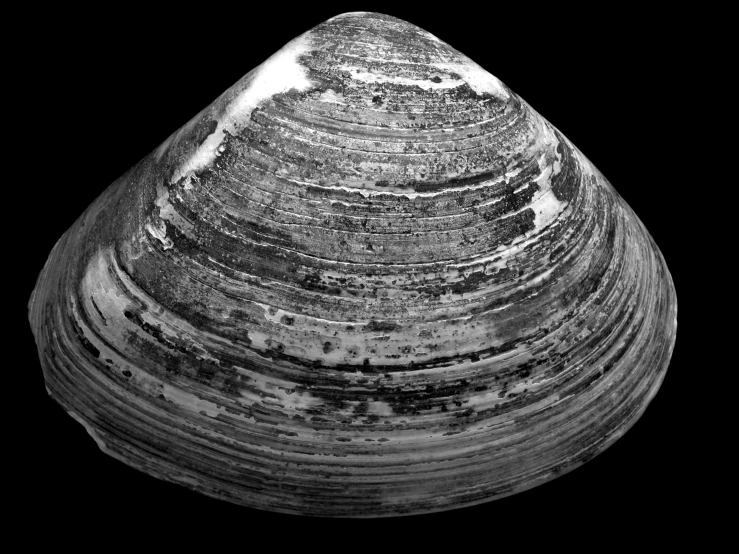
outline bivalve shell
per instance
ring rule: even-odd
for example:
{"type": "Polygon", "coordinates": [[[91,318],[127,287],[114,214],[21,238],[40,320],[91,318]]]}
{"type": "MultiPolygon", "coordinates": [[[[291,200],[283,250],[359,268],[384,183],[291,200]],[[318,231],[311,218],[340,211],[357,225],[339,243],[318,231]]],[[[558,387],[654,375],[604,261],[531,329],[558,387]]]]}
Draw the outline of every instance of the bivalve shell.
{"type": "Polygon", "coordinates": [[[488,501],[540,484],[592,458],[619,438],[643,412],[663,380],[676,338],[676,298],[671,278],[659,250],[636,215],[584,155],[522,99],[484,69],[428,32],[390,16],[360,12],[336,16],[298,37],[234,85],[110,187],[82,215],[53,248],[31,298],[28,310],[50,396],[87,429],[104,452],[148,474],[227,501],[267,510],[322,516],[371,517],[438,511],[488,501]]]}

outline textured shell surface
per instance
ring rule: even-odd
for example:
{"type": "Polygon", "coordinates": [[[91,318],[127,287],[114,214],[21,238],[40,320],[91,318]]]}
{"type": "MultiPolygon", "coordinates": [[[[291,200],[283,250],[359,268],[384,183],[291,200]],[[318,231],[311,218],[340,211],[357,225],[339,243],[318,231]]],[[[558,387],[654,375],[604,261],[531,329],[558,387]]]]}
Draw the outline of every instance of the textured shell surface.
{"type": "Polygon", "coordinates": [[[676,339],[675,289],[661,253],[638,218],[605,178],[572,143],[507,86],[460,52],[419,27],[384,14],[356,12],[334,17],[298,37],[246,75],[111,186],[85,212],[54,246],[29,302],[29,315],[50,396],[84,427],[105,453],[146,473],[220,499],[260,509],[318,516],[379,517],[440,511],[493,500],[541,484],[593,458],[626,432],[645,410],[663,380],[676,339]]]}

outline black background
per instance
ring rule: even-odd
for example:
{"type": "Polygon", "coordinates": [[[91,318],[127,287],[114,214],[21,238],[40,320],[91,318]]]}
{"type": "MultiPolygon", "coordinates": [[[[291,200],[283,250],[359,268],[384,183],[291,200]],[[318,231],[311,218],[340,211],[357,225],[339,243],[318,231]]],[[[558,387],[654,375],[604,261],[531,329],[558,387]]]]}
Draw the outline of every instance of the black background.
{"type": "Polygon", "coordinates": [[[395,544],[394,536],[454,539],[462,549],[470,538],[493,547],[506,537],[526,543],[544,533],[565,548],[584,540],[583,532],[600,534],[603,541],[693,531],[706,508],[699,496],[706,483],[698,477],[704,451],[697,444],[694,382],[697,341],[703,322],[698,310],[691,237],[697,223],[689,215],[697,203],[690,168],[700,163],[691,144],[689,125],[700,113],[696,106],[694,23],[684,14],[605,8],[578,11],[553,4],[547,8],[454,2],[438,8],[348,2],[338,8],[322,4],[229,7],[210,3],[172,12],[133,8],[47,11],[28,31],[28,43],[35,45],[25,69],[23,101],[13,104],[34,142],[15,146],[25,151],[27,175],[43,176],[16,181],[33,215],[17,238],[24,247],[19,301],[27,302],[39,271],[54,243],[101,191],[241,77],[291,39],[333,15],[353,9],[384,12],[416,24],[465,53],[508,85],[569,138],[607,177],[645,223],[665,257],[678,291],[678,334],[673,360],[661,390],[637,424],[610,449],[576,470],[532,490],[494,502],[446,513],[369,521],[316,519],[261,512],[220,502],[146,476],[102,454],[84,429],[47,397],[33,339],[25,319],[21,317],[18,370],[23,375],[23,413],[7,414],[23,432],[10,456],[20,464],[18,484],[24,489],[14,514],[21,522],[35,521],[62,542],[107,531],[118,541],[204,537],[212,541],[235,540],[248,550],[269,530],[273,548],[292,538],[343,543],[345,536],[378,548],[395,544]]]}

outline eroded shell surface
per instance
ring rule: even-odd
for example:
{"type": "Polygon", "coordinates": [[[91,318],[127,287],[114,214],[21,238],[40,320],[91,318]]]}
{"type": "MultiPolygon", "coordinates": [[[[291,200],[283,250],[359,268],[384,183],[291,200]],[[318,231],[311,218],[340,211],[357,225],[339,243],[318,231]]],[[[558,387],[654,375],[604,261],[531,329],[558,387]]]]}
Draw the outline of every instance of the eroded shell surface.
{"type": "Polygon", "coordinates": [[[664,378],[676,334],[676,301],[672,281],[658,249],[637,217],[581,152],[504,84],[438,38],[406,22],[380,14],[352,13],[333,18],[297,38],[242,79],[103,193],[55,245],[30,300],[30,318],[50,395],[86,428],[104,452],[149,474],[225,500],[268,510],[327,516],[382,516],[435,511],[491,500],[539,484],[590,459],[617,439],[641,414],[664,378]]]}

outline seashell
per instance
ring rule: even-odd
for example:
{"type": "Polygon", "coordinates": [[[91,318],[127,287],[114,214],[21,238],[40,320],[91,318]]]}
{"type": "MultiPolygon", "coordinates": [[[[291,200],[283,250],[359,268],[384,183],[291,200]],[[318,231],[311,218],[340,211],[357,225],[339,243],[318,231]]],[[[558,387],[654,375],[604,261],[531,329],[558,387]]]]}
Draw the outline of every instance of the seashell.
{"type": "Polygon", "coordinates": [[[593,458],[620,437],[642,414],[664,378],[675,341],[677,297],[660,250],[635,214],[585,156],[526,102],[474,62],[426,31],[390,16],[359,12],[334,17],[295,39],[238,82],[105,191],[55,245],[32,293],[28,312],[50,396],[87,430],[103,452],[148,474],[227,501],[266,510],[324,516],[367,517],[439,511],[497,499],[545,482],[593,458]]]}

